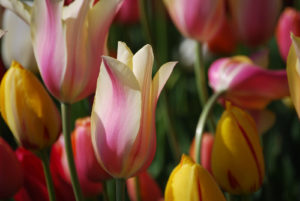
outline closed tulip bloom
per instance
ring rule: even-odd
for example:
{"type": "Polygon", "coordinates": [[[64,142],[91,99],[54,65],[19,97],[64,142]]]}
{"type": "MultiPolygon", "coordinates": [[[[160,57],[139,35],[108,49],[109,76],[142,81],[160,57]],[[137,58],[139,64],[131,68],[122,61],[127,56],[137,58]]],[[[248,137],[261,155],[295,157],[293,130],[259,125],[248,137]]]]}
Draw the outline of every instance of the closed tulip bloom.
{"type": "Polygon", "coordinates": [[[203,42],[208,40],[214,35],[221,25],[222,20],[225,16],[225,9],[224,0],[190,0],[188,3],[184,0],[163,0],[171,17],[176,26],[183,35],[190,38],[203,42]]]}
{"type": "Polygon", "coordinates": [[[282,58],[286,61],[288,56],[289,50],[292,42],[291,39],[290,33],[292,33],[297,36],[300,36],[300,12],[299,12],[293,8],[288,7],[284,10],[279,19],[276,32],[276,38],[280,54],[282,58]]]}
{"type": "MultiPolygon", "coordinates": [[[[77,173],[81,188],[83,193],[86,197],[90,197],[99,195],[102,191],[102,183],[98,182],[91,181],[87,176],[87,167],[91,164],[86,164],[93,156],[92,147],[91,142],[87,142],[88,138],[84,137],[85,134],[80,132],[78,135],[76,129],[72,136],[72,146],[74,155],[74,159],[77,173]],[[84,158],[83,154],[87,154],[84,156],[87,158],[84,158]],[[86,150],[80,150],[84,148],[86,150]]],[[[71,179],[67,161],[65,149],[64,139],[62,135],[61,135],[57,142],[53,146],[51,154],[51,158],[53,162],[57,167],[59,175],[65,182],[71,185],[71,179]]],[[[92,170],[94,169],[88,169],[94,172],[90,174],[93,174],[97,173],[101,167],[97,164],[98,166],[94,165],[98,169],[92,170]]],[[[103,175],[106,173],[102,169],[103,175]]],[[[107,175],[106,178],[110,178],[107,175]]]]}
{"type": "Polygon", "coordinates": [[[21,166],[15,154],[8,144],[0,137],[0,199],[6,199],[10,198],[22,187],[23,183],[23,172],[21,168],[21,166]]]}
{"type": "Polygon", "coordinates": [[[25,69],[19,64],[13,61],[11,66],[2,79],[0,89],[0,103],[1,115],[9,127],[18,143],[25,148],[35,151],[50,147],[56,140],[61,130],[61,121],[59,112],[54,103],[38,79],[29,71],[25,69]]]}
{"type": "Polygon", "coordinates": [[[263,109],[270,101],[288,96],[289,94],[287,75],[285,70],[268,70],[254,64],[248,57],[242,56],[237,56],[235,57],[218,59],[210,66],[208,74],[210,87],[211,86],[214,91],[218,91],[225,90],[224,98],[230,101],[234,104],[247,109],[263,109]]]}
{"type": "Polygon", "coordinates": [[[258,133],[255,122],[250,115],[237,107],[233,106],[227,101],[226,108],[218,123],[212,154],[212,171],[215,178],[221,187],[226,191],[232,194],[248,194],[257,191],[263,183],[264,175],[264,160],[262,150],[258,133]]]}
{"type": "Polygon", "coordinates": [[[300,120],[300,66],[299,62],[300,58],[300,37],[295,37],[292,33],[292,44],[289,53],[287,61],[287,72],[289,87],[290,92],[292,101],[294,105],[299,118],[300,120]]]}
{"type": "Polygon", "coordinates": [[[76,122],[75,129],[72,134],[73,146],[75,154],[75,158],[78,169],[78,171],[82,172],[82,176],[83,175],[90,180],[96,182],[100,182],[104,180],[111,179],[111,176],[106,172],[103,169],[99,164],[96,158],[93,147],[92,148],[91,133],[91,122],[90,117],[86,117],[76,120],[76,122]]]}
{"type": "MultiPolygon", "coordinates": [[[[213,134],[209,133],[203,133],[202,139],[201,142],[201,165],[207,170],[211,173],[211,155],[214,141],[214,137],[213,134]]],[[[190,155],[195,161],[195,137],[190,147],[190,155]]]]}
{"type": "Polygon", "coordinates": [[[137,178],[132,177],[133,178],[129,178],[126,182],[128,194],[131,201],[138,201],[137,194],[136,190],[139,189],[140,199],[142,201],[162,201],[163,199],[163,195],[161,190],[158,184],[157,183],[151,176],[147,171],[137,174],[137,178]],[[136,183],[136,178],[139,181],[137,182],[136,183]],[[139,185],[138,187],[135,185],[139,185]]]}
{"type": "Polygon", "coordinates": [[[138,0],[124,0],[124,1],[118,12],[116,16],[115,21],[120,23],[123,24],[131,24],[136,23],[138,22],[140,18],[139,11],[139,4],[138,0]]]}
{"type": "Polygon", "coordinates": [[[229,0],[229,6],[234,24],[235,28],[239,37],[242,41],[248,45],[252,46],[256,46],[261,44],[265,42],[272,37],[274,32],[281,7],[281,0],[263,0],[265,1],[257,0],[229,0]]]}
{"type": "Polygon", "coordinates": [[[145,170],[151,163],[155,154],[156,146],[155,111],[157,100],[162,89],[170,75],[176,62],[170,62],[163,65],[152,79],[153,53],[151,45],[146,45],[134,55],[125,43],[119,42],[118,46],[117,59],[105,56],[104,55],[98,80],[94,103],[92,112],[91,121],[92,141],[96,156],[98,161],[107,172],[114,177],[119,178],[127,178],[136,174],[140,171],[145,170]]]}
{"type": "Polygon", "coordinates": [[[34,51],[42,78],[49,91],[60,101],[68,103],[73,103],[82,99],[95,92],[97,79],[101,62],[101,57],[105,52],[107,35],[111,23],[119,5],[122,0],[102,0],[93,5],[94,0],[76,0],[64,8],[64,1],[50,0],[44,0],[42,1],[35,1],[32,9],[31,24],[31,31],[34,51]]]}
{"type": "Polygon", "coordinates": [[[189,156],[183,155],[180,163],[172,172],[168,180],[165,191],[165,201],[183,201],[181,200],[189,201],[193,201],[197,200],[204,201],[225,201],[224,195],[222,193],[217,184],[213,178],[208,171],[204,169],[201,165],[195,163],[189,156]]]}

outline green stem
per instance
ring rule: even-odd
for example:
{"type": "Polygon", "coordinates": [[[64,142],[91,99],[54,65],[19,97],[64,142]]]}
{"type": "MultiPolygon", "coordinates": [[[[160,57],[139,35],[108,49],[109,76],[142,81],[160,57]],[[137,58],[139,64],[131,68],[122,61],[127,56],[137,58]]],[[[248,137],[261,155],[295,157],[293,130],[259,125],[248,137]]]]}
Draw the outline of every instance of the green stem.
{"type": "MultiPolygon", "coordinates": [[[[208,100],[207,81],[206,76],[206,72],[204,62],[204,58],[203,54],[202,45],[201,43],[196,41],[195,59],[195,63],[194,67],[196,82],[199,99],[202,107],[203,108],[208,100]]],[[[209,124],[208,124],[210,132],[214,132],[214,127],[215,127],[214,123],[213,118],[210,118],[209,120],[209,124]]]]}
{"type": "Polygon", "coordinates": [[[134,176],[135,187],[136,193],[136,197],[137,201],[141,201],[140,185],[139,179],[137,175],[135,178],[134,176]]]}
{"type": "Polygon", "coordinates": [[[105,201],[109,201],[110,200],[108,195],[107,186],[107,182],[105,181],[102,182],[103,187],[103,191],[102,196],[103,194],[103,200],[105,201]]]}
{"type": "Polygon", "coordinates": [[[241,199],[239,200],[244,201],[251,201],[251,196],[249,195],[241,195],[241,199]]]}
{"type": "Polygon", "coordinates": [[[65,149],[68,163],[71,180],[72,185],[74,194],[76,199],[76,201],[82,201],[84,200],[82,194],[77,174],[73,156],[73,153],[71,141],[71,104],[65,103],[61,103],[62,120],[63,128],[63,132],[65,145],[65,149]]]}
{"type": "Polygon", "coordinates": [[[196,78],[196,81],[199,99],[201,103],[201,104],[203,107],[208,99],[208,96],[206,84],[206,74],[205,70],[203,57],[202,44],[199,42],[196,43],[195,55],[196,53],[194,69],[196,78]]]}
{"type": "Polygon", "coordinates": [[[56,201],[55,192],[53,183],[49,166],[49,155],[47,150],[43,150],[38,154],[42,162],[44,173],[46,181],[48,192],[49,200],[52,201],[56,201]]]}
{"type": "Polygon", "coordinates": [[[196,142],[195,154],[196,158],[196,162],[200,164],[201,160],[201,153],[200,155],[201,145],[202,135],[204,131],[205,125],[206,122],[213,107],[216,102],[221,95],[223,95],[224,91],[220,91],[215,93],[214,93],[210,98],[207,103],[204,107],[201,114],[197,125],[196,132],[195,137],[196,135],[195,144],[196,142]]]}
{"type": "Polygon", "coordinates": [[[146,38],[149,43],[152,44],[153,41],[152,40],[150,28],[149,23],[148,17],[146,9],[147,9],[146,5],[146,1],[144,0],[139,0],[139,9],[141,21],[142,27],[146,38]]]}
{"type": "Polygon", "coordinates": [[[125,180],[123,179],[115,179],[116,183],[116,201],[125,201],[125,180]]]}
{"type": "Polygon", "coordinates": [[[236,199],[234,198],[236,197],[228,193],[225,193],[227,201],[235,201],[236,199]]]}

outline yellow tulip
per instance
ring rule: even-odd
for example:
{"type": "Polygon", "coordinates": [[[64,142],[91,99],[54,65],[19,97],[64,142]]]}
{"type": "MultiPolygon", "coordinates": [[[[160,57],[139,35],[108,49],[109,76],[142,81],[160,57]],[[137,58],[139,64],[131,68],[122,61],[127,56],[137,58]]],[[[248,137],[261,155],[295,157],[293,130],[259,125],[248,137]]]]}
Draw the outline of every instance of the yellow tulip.
{"type": "Polygon", "coordinates": [[[299,120],[300,118],[300,62],[299,64],[300,58],[300,37],[297,37],[292,34],[291,33],[292,43],[292,44],[289,51],[287,62],[287,74],[291,98],[296,110],[299,120]]]}
{"type": "Polygon", "coordinates": [[[165,194],[165,201],[225,201],[224,195],[222,193],[217,184],[211,175],[201,165],[194,163],[190,157],[183,155],[180,163],[172,172],[167,183],[165,194]]]}
{"type": "Polygon", "coordinates": [[[35,151],[51,146],[57,138],[61,130],[61,121],[59,112],[54,103],[40,82],[31,72],[26,70],[21,65],[13,61],[11,66],[2,79],[0,89],[0,105],[1,115],[9,127],[18,143],[25,148],[35,151]]]}
{"type": "Polygon", "coordinates": [[[226,110],[222,115],[218,123],[212,154],[212,171],[215,178],[222,188],[232,194],[246,194],[254,192],[259,189],[262,184],[264,176],[264,162],[262,150],[258,133],[255,122],[250,115],[237,107],[233,106],[228,102],[226,105],[226,110]]]}

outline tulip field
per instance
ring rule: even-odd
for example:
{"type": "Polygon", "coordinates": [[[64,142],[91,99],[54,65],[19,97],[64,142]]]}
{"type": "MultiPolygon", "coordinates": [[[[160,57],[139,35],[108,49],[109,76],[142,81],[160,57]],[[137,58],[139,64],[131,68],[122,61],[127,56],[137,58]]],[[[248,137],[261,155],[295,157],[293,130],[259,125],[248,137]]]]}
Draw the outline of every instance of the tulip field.
{"type": "Polygon", "coordinates": [[[66,0],[0,0],[0,46],[0,201],[291,201],[300,201],[300,2],[296,0],[66,0]]]}

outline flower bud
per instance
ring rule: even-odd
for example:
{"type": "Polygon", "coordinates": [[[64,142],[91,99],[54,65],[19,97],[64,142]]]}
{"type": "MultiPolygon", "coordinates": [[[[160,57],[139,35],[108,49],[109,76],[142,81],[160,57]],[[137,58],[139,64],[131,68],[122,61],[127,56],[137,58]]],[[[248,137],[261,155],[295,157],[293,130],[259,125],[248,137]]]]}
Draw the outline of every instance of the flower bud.
{"type": "Polygon", "coordinates": [[[217,60],[210,66],[208,74],[210,86],[216,91],[225,90],[224,98],[241,107],[249,109],[263,109],[270,101],[282,98],[289,95],[289,91],[286,70],[268,70],[254,64],[248,57],[242,56],[236,56],[229,58],[222,58],[217,60]]]}
{"type": "Polygon", "coordinates": [[[156,182],[150,175],[150,174],[145,171],[136,176],[136,178],[133,177],[128,179],[126,182],[129,197],[131,201],[138,201],[137,194],[136,190],[139,189],[140,191],[140,195],[141,201],[159,201],[163,200],[163,196],[161,190],[159,186],[156,182]],[[140,186],[136,187],[137,183],[140,186]],[[136,183],[136,179],[138,180],[136,183]]]}
{"type": "Polygon", "coordinates": [[[0,103],[1,115],[9,127],[17,141],[21,146],[34,151],[46,148],[52,145],[57,138],[61,130],[61,120],[60,115],[54,103],[40,82],[32,73],[25,69],[19,64],[16,62],[12,62],[11,68],[7,71],[2,80],[0,88],[0,103]]]}
{"type": "Polygon", "coordinates": [[[15,154],[8,144],[0,136],[0,199],[6,199],[10,198],[20,189],[23,184],[23,172],[21,168],[21,166],[15,154]]]}
{"type": "MultiPolygon", "coordinates": [[[[93,157],[94,157],[93,152],[91,154],[92,147],[91,142],[88,142],[89,138],[87,138],[86,133],[79,131],[78,135],[77,132],[78,126],[72,134],[72,145],[75,164],[81,189],[83,193],[86,197],[90,197],[98,195],[102,192],[102,184],[99,182],[94,182],[90,180],[87,176],[87,169],[86,168],[90,166],[89,161],[90,159],[94,160],[93,157]],[[83,154],[87,154],[85,159],[83,158],[83,154]],[[88,145],[84,148],[83,145],[88,145]]],[[[60,176],[65,180],[65,182],[71,185],[71,178],[67,160],[66,155],[64,140],[62,134],[59,139],[53,146],[51,154],[51,158],[56,164],[58,168],[60,176]]],[[[96,170],[89,169],[89,170],[97,173],[99,167],[95,165],[96,170]]],[[[91,161],[93,166],[95,162],[91,161]]],[[[91,173],[94,174],[96,173],[91,173]]]]}
{"type": "Polygon", "coordinates": [[[229,6],[234,24],[235,28],[239,37],[242,41],[248,45],[252,46],[256,46],[261,44],[267,41],[273,34],[281,7],[281,0],[229,0],[229,6]]]}
{"type": "Polygon", "coordinates": [[[165,192],[165,201],[192,201],[196,200],[207,201],[225,201],[224,195],[222,193],[217,184],[213,178],[201,165],[194,163],[190,157],[183,155],[180,163],[172,172],[168,180],[165,192]]]}
{"type": "Polygon", "coordinates": [[[227,102],[226,105],[226,109],[219,120],[213,147],[212,156],[212,171],[215,178],[221,187],[226,191],[232,194],[247,194],[252,193],[258,190],[262,184],[264,177],[264,160],[259,137],[254,120],[252,118],[249,114],[227,102]]]}
{"type": "Polygon", "coordinates": [[[289,53],[287,63],[287,72],[289,88],[291,96],[292,101],[294,105],[299,118],[300,120],[300,62],[300,37],[295,37],[292,33],[291,38],[292,36],[292,44],[289,53]]]}
{"type": "Polygon", "coordinates": [[[140,16],[139,13],[139,9],[138,0],[124,0],[124,1],[117,14],[115,18],[115,21],[120,23],[123,24],[133,24],[139,21],[140,16]]]}
{"type": "Polygon", "coordinates": [[[290,33],[292,33],[297,36],[300,36],[300,12],[299,12],[293,8],[286,8],[281,15],[278,22],[276,33],[276,37],[279,50],[281,56],[286,62],[288,54],[292,42],[291,40],[290,33]]]}
{"type": "Polygon", "coordinates": [[[221,25],[223,16],[225,15],[225,8],[223,0],[190,0],[188,3],[184,0],[163,0],[171,17],[176,26],[183,35],[187,37],[192,38],[199,41],[206,41],[210,39],[216,32],[221,25]]]}
{"type": "MultiPolygon", "coordinates": [[[[214,136],[210,133],[204,133],[202,137],[201,144],[201,165],[207,170],[211,173],[211,156],[214,139],[214,136]]],[[[190,147],[190,155],[195,161],[195,139],[194,139],[190,147]]]]}

